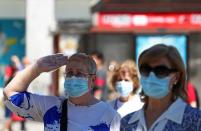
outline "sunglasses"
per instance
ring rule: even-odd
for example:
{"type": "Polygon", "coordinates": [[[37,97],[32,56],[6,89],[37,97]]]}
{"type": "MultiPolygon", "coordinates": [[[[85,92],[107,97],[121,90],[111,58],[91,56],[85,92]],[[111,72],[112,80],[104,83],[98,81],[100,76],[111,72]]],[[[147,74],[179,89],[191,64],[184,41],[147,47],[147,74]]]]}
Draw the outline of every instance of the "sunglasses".
{"type": "Polygon", "coordinates": [[[154,67],[148,66],[150,65],[144,64],[146,65],[141,65],[139,70],[141,75],[146,76],[144,77],[148,77],[150,73],[151,72],[152,72],[159,78],[163,78],[169,76],[170,73],[175,72],[176,72],[176,69],[171,69],[165,66],[166,65],[161,65],[154,67]]]}

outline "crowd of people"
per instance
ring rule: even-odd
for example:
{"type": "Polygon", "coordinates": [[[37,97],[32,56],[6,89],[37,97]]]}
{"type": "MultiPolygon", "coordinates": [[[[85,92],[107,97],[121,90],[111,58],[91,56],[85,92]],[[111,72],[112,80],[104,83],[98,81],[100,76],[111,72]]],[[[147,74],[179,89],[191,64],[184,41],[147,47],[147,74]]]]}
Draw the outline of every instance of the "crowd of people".
{"type": "Polygon", "coordinates": [[[185,66],[179,53],[175,47],[162,44],[158,44],[143,51],[138,59],[137,66],[133,60],[126,60],[121,63],[113,63],[109,68],[108,73],[104,66],[104,56],[99,52],[95,51],[89,55],[82,53],[77,53],[69,57],[62,54],[55,54],[43,57],[39,59],[34,63],[20,70],[20,72],[15,74],[11,81],[10,80],[4,89],[5,105],[14,113],[24,118],[37,121],[44,121],[44,131],[84,131],[88,130],[97,131],[169,131],[199,131],[201,128],[201,111],[195,107],[199,104],[195,102],[196,94],[191,85],[187,87],[187,74],[185,66]],[[65,73],[64,92],[65,96],[46,96],[35,94],[28,92],[29,84],[43,72],[49,72],[60,68],[61,66],[65,66],[65,73]],[[189,98],[190,95],[194,93],[194,97],[189,98]],[[111,88],[106,88],[108,84],[111,88]],[[114,93],[113,97],[108,97],[114,93]],[[109,80],[107,80],[107,75],[109,80]]]}

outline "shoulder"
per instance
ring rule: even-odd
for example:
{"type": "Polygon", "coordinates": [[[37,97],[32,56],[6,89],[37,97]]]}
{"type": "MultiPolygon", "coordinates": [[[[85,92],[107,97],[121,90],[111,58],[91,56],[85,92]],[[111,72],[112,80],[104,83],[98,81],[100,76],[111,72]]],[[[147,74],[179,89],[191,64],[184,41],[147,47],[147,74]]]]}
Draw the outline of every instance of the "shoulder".
{"type": "Polygon", "coordinates": [[[133,112],[127,115],[121,119],[121,124],[128,124],[129,120],[134,116],[136,115],[136,112],[133,112]]]}
{"type": "Polygon", "coordinates": [[[165,130],[173,130],[177,131],[175,130],[190,131],[199,131],[201,127],[201,111],[198,109],[190,107],[192,106],[186,105],[185,110],[183,116],[182,123],[180,124],[170,121],[168,121],[167,126],[166,124],[165,130]]]}
{"type": "Polygon", "coordinates": [[[103,118],[104,117],[108,119],[112,120],[116,117],[120,116],[112,107],[109,103],[103,102],[101,102],[102,106],[104,110],[103,118]]]}
{"type": "Polygon", "coordinates": [[[198,109],[192,107],[188,105],[187,105],[184,112],[183,117],[182,123],[183,127],[187,127],[192,130],[198,130],[196,129],[201,130],[198,128],[201,128],[201,111],[198,109]]]}
{"type": "Polygon", "coordinates": [[[116,99],[106,102],[111,106],[114,107],[116,99]]]}
{"type": "Polygon", "coordinates": [[[143,110],[139,110],[134,112],[133,112],[127,115],[121,119],[121,125],[125,125],[134,123],[134,122],[138,121],[139,113],[143,110]]]}
{"type": "Polygon", "coordinates": [[[30,94],[30,99],[33,101],[43,104],[44,104],[48,107],[51,107],[53,105],[59,105],[66,99],[64,97],[52,96],[41,95],[35,94],[31,94],[30,92],[29,96],[30,94]]]}
{"type": "Polygon", "coordinates": [[[105,102],[101,102],[104,104],[102,105],[106,107],[106,111],[110,113],[115,114],[117,113],[113,108],[111,105],[111,103],[105,102]]]}
{"type": "Polygon", "coordinates": [[[192,106],[187,105],[185,109],[184,115],[184,119],[194,120],[198,120],[198,118],[201,122],[201,111],[199,109],[191,107],[192,106]]]}
{"type": "Polygon", "coordinates": [[[34,103],[32,102],[36,103],[40,103],[46,105],[48,105],[49,102],[50,106],[52,104],[60,103],[66,98],[54,96],[47,96],[43,95],[35,94],[28,92],[20,92],[18,93],[17,93],[13,95],[9,98],[10,99],[8,100],[17,106],[19,106],[23,103],[34,103]]]}
{"type": "Polygon", "coordinates": [[[138,124],[139,119],[138,121],[138,115],[140,110],[135,112],[134,112],[127,115],[121,119],[120,128],[122,130],[126,130],[124,131],[128,130],[132,130],[136,128],[138,124]]]}

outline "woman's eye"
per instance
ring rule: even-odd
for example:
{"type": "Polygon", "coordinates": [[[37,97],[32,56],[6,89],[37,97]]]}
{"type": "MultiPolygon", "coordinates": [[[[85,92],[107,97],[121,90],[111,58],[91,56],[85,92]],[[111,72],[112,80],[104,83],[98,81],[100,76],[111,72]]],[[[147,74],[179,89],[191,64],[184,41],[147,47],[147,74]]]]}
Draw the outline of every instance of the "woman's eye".
{"type": "Polygon", "coordinates": [[[73,76],[71,75],[74,73],[70,72],[68,74],[69,76],[73,76]]]}
{"type": "Polygon", "coordinates": [[[122,81],[122,79],[118,79],[117,81],[122,81]]]}
{"type": "Polygon", "coordinates": [[[78,78],[79,77],[82,77],[84,75],[81,73],[77,73],[78,78]]]}

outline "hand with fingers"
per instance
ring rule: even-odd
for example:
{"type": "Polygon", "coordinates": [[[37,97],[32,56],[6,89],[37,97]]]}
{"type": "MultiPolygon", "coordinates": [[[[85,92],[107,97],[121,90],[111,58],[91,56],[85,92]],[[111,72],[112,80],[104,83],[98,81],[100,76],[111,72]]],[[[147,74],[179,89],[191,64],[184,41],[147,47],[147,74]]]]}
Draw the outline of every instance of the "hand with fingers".
{"type": "Polygon", "coordinates": [[[47,72],[55,70],[62,66],[67,64],[68,60],[68,57],[63,55],[64,54],[58,53],[60,54],[55,54],[46,56],[41,58],[37,60],[36,64],[35,64],[37,68],[37,71],[41,73],[43,72],[47,72]]]}

